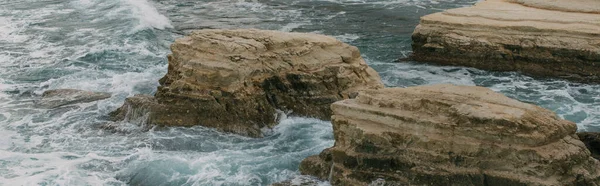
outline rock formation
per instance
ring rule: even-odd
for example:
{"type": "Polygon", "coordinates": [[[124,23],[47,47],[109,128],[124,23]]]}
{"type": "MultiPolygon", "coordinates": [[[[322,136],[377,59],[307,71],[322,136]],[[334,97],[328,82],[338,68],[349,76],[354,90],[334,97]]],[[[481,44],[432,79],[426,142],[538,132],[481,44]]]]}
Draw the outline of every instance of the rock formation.
{"type": "Polygon", "coordinates": [[[576,124],[559,118],[552,112],[537,106],[517,101],[483,87],[444,85],[433,85],[407,88],[388,88],[361,92],[356,99],[343,100],[332,104],[335,145],[318,155],[309,157],[301,163],[300,170],[303,174],[313,175],[323,179],[331,179],[332,185],[365,185],[376,182],[387,185],[499,185],[600,185],[600,162],[590,156],[590,152],[576,136],[576,124]]]}
{"type": "Polygon", "coordinates": [[[577,133],[577,134],[579,138],[586,146],[590,151],[591,152],[593,157],[600,160],[600,133],[596,132],[580,132],[582,133],[577,133]]]}
{"type": "Polygon", "coordinates": [[[430,62],[446,65],[456,65],[474,67],[488,70],[509,71],[519,71],[530,75],[546,77],[559,77],[584,82],[600,82],[600,1],[594,0],[579,0],[559,1],[537,0],[487,0],[478,3],[472,7],[452,9],[422,17],[412,36],[413,42],[413,51],[412,58],[417,61],[430,62]]]}
{"type": "Polygon", "coordinates": [[[112,114],[114,119],[123,119],[132,120],[143,116],[146,123],[167,126],[184,126],[201,125],[225,131],[256,137],[261,136],[261,128],[271,127],[277,123],[277,113],[291,111],[296,115],[327,119],[331,117],[330,103],[355,96],[358,90],[383,87],[379,75],[371,68],[366,65],[357,48],[341,42],[332,37],[305,33],[287,33],[275,31],[253,30],[200,30],[178,40],[171,46],[172,54],[168,56],[169,63],[168,72],[160,81],[160,85],[155,96],[136,96],[127,99],[124,105],[112,114]]]}
{"type": "Polygon", "coordinates": [[[37,105],[44,108],[54,108],[66,105],[74,104],[79,103],[84,103],[96,101],[106,99],[111,97],[111,93],[99,92],[95,92],[73,89],[57,89],[51,90],[46,91],[42,94],[41,99],[37,101],[37,105]]]}

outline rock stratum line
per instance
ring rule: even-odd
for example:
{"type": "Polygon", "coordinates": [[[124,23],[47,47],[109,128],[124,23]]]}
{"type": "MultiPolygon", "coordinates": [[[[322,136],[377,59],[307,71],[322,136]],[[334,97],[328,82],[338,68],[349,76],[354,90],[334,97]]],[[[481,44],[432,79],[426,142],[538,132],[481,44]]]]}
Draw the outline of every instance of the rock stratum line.
{"type": "Polygon", "coordinates": [[[339,101],[332,105],[335,145],[318,155],[309,157],[302,162],[300,168],[301,172],[327,180],[330,174],[332,185],[366,185],[380,179],[388,185],[585,185],[598,185],[600,179],[599,162],[590,156],[590,152],[576,135],[576,125],[571,122],[561,119],[552,112],[537,106],[516,101],[486,88],[480,87],[445,85],[434,85],[406,88],[388,88],[361,92],[357,98],[339,101]]]}

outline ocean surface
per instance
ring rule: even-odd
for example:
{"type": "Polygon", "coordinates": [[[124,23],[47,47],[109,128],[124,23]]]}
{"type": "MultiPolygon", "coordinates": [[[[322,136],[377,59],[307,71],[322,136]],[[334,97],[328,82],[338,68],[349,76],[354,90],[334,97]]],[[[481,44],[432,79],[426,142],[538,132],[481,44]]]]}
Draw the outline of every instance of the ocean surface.
{"type": "Polygon", "coordinates": [[[133,123],[120,123],[118,130],[105,130],[98,127],[108,122],[105,115],[121,105],[126,97],[141,93],[152,94],[156,90],[157,82],[166,72],[170,43],[190,30],[209,28],[254,28],[326,34],[359,47],[368,64],[379,72],[387,86],[400,87],[444,83],[485,86],[513,98],[536,104],[554,111],[564,118],[576,122],[580,131],[600,131],[600,86],[575,83],[562,80],[533,78],[516,73],[492,72],[460,67],[443,67],[420,63],[395,61],[410,54],[410,36],[420,16],[446,9],[473,5],[476,0],[35,0],[0,0],[0,185],[12,186],[29,185],[230,185],[266,185],[275,182],[291,179],[295,182],[310,178],[299,176],[298,165],[302,159],[333,145],[331,122],[314,119],[293,117],[285,119],[262,140],[221,133],[202,127],[164,129],[147,131],[133,123]],[[106,100],[51,109],[35,108],[35,102],[44,91],[59,88],[71,88],[112,93],[113,97],[106,100]]]}

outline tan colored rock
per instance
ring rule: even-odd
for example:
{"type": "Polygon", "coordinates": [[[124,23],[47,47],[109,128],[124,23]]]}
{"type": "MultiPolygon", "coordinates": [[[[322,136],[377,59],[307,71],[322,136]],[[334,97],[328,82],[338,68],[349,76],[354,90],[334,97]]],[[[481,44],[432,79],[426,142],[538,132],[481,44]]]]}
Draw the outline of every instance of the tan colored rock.
{"type": "Polygon", "coordinates": [[[600,82],[600,13],[598,13],[600,1],[592,0],[559,1],[537,0],[488,0],[478,3],[472,7],[452,9],[422,17],[413,34],[413,59],[418,61],[431,62],[447,65],[457,65],[473,67],[489,70],[510,71],[520,71],[527,74],[546,77],[557,77],[586,82],[600,82]]]}
{"type": "Polygon", "coordinates": [[[531,7],[542,9],[571,12],[592,13],[600,13],[600,1],[596,0],[509,0],[509,2],[519,3],[526,6],[531,7]]]}
{"type": "Polygon", "coordinates": [[[43,93],[40,99],[36,102],[37,106],[50,109],[72,104],[93,102],[96,101],[110,98],[112,94],[103,92],[96,92],[74,89],[55,89],[53,90],[48,90],[43,93]]]}
{"type": "Polygon", "coordinates": [[[379,75],[365,63],[356,47],[341,42],[332,37],[306,33],[289,33],[274,31],[252,30],[201,30],[179,39],[171,46],[172,54],[168,56],[169,62],[168,72],[161,80],[155,98],[141,97],[128,98],[123,107],[113,113],[115,119],[132,119],[126,117],[129,110],[140,110],[149,113],[146,123],[168,126],[186,126],[201,125],[216,128],[223,131],[252,136],[261,136],[261,128],[274,126],[277,122],[277,110],[292,111],[296,115],[314,117],[327,120],[331,117],[330,103],[357,95],[358,90],[383,87],[379,75]]]}
{"type": "Polygon", "coordinates": [[[355,99],[339,101],[331,105],[334,113],[332,120],[336,145],[317,156],[311,156],[301,163],[300,169],[303,174],[309,174],[325,179],[331,178],[332,185],[365,185],[375,182],[391,185],[553,185],[600,185],[600,162],[591,157],[590,153],[576,135],[576,124],[559,118],[552,112],[537,106],[517,101],[483,87],[444,85],[434,85],[406,88],[391,88],[364,91],[355,99]]]}

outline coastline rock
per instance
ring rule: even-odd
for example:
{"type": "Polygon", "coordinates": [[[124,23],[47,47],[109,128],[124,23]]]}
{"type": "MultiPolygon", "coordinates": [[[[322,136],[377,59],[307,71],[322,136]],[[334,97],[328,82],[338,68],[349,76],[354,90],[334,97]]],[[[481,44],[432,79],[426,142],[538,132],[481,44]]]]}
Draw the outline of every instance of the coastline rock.
{"type": "Polygon", "coordinates": [[[590,151],[593,157],[600,160],[600,133],[594,132],[579,132],[581,133],[577,133],[577,134],[579,138],[586,146],[590,151]]]}
{"type": "Polygon", "coordinates": [[[590,185],[600,185],[600,162],[590,156],[590,152],[576,136],[576,124],[559,118],[552,112],[537,106],[517,101],[483,87],[444,85],[433,85],[405,88],[388,88],[361,92],[356,99],[343,100],[332,104],[335,145],[318,155],[307,158],[300,164],[300,171],[304,174],[312,175],[326,180],[330,177],[332,185],[366,185],[376,183],[387,185],[590,185]]]}
{"type": "Polygon", "coordinates": [[[43,93],[41,97],[37,102],[37,105],[44,108],[56,108],[61,106],[79,103],[84,103],[96,101],[106,99],[111,97],[111,93],[99,92],[95,92],[82,90],[72,89],[56,89],[54,90],[48,90],[43,93]]]}
{"type": "Polygon", "coordinates": [[[531,7],[542,9],[561,11],[570,12],[593,13],[600,13],[600,1],[594,0],[579,0],[559,1],[537,0],[509,0],[509,2],[518,3],[526,6],[531,7]]]}
{"type": "Polygon", "coordinates": [[[487,70],[506,71],[519,71],[530,75],[542,77],[557,77],[582,82],[600,83],[600,2],[593,0],[556,1],[538,0],[487,0],[478,3],[472,7],[452,9],[428,15],[422,17],[412,36],[413,44],[413,53],[411,58],[417,61],[430,62],[445,65],[455,65],[473,67],[487,70]]]}
{"type": "Polygon", "coordinates": [[[172,54],[168,56],[169,63],[168,72],[161,80],[157,92],[153,98],[147,96],[128,98],[123,106],[111,114],[115,120],[131,119],[147,113],[146,123],[167,126],[186,126],[201,125],[215,128],[222,131],[256,137],[260,137],[262,128],[269,128],[277,124],[278,113],[293,111],[294,115],[314,117],[322,119],[329,119],[331,115],[330,104],[336,101],[350,98],[356,95],[358,90],[383,87],[379,75],[364,62],[357,48],[327,36],[305,33],[293,33],[248,29],[238,30],[203,30],[195,31],[185,37],[176,40],[171,46],[172,54]],[[137,114],[129,114],[131,109],[137,114]]]}

